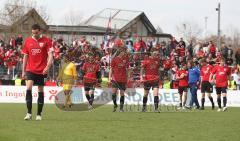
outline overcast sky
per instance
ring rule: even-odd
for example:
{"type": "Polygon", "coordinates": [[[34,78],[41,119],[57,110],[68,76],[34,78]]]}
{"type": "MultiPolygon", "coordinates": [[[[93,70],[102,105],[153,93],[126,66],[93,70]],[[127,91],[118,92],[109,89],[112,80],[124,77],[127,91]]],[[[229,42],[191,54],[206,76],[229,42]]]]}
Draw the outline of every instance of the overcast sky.
{"type": "MultiPolygon", "coordinates": [[[[38,0],[38,4],[46,6],[51,17],[51,24],[56,24],[60,25],[65,23],[64,15],[70,11],[82,13],[84,19],[86,19],[105,8],[116,8],[120,9],[133,10],[144,11],[147,16],[152,23],[155,27],[160,26],[165,33],[176,34],[176,26],[185,21],[197,23],[200,27],[204,29],[205,23],[205,17],[208,17],[208,32],[215,34],[217,31],[217,11],[214,9],[217,7],[219,0],[38,0]]],[[[221,27],[224,32],[228,31],[230,27],[238,28],[240,25],[240,7],[240,0],[221,0],[221,8],[222,12],[221,23],[221,27]]],[[[0,0],[0,6],[6,1],[4,0],[0,0]]]]}

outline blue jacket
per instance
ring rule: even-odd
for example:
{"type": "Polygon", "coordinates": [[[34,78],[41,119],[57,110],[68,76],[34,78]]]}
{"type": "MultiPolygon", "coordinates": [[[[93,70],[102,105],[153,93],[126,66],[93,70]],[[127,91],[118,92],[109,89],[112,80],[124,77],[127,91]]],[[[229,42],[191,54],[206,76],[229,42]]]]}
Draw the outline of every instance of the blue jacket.
{"type": "Polygon", "coordinates": [[[200,79],[200,69],[198,67],[194,67],[188,70],[189,76],[189,84],[193,83],[197,83],[200,79]]]}

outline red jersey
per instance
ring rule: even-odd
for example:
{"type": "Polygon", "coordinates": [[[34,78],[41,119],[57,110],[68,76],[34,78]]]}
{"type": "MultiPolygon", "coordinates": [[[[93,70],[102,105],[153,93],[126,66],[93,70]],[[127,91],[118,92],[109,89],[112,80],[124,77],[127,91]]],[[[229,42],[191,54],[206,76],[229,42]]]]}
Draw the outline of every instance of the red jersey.
{"type": "Polygon", "coordinates": [[[205,55],[205,54],[201,49],[197,54],[197,55],[199,58],[203,58],[205,55]]]}
{"type": "Polygon", "coordinates": [[[216,49],[214,45],[211,45],[209,48],[210,53],[215,53],[216,51],[216,49]]]}
{"type": "Polygon", "coordinates": [[[126,56],[122,58],[118,57],[114,57],[112,60],[111,64],[112,72],[112,76],[113,80],[118,82],[122,82],[126,83],[127,81],[127,69],[129,65],[129,62],[126,56]]]}
{"type": "Polygon", "coordinates": [[[97,72],[101,71],[100,70],[100,65],[96,63],[85,62],[82,68],[82,69],[85,74],[84,75],[84,82],[87,83],[93,83],[97,82],[97,72]]]}
{"type": "Polygon", "coordinates": [[[216,65],[212,70],[212,74],[216,74],[216,87],[227,87],[228,85],[228,75],[230,75],[230,69],[226,66],[222,66],[216,65]]]}
{"type": "Polygon", "coordinates": [[[165,60],[164,59],[163,64],[164,69],[170,69],[172,66],[172,61],[168,59],[169,60],[165,60]]]}
{"type": "Polygon", "coordinates": [[[179,84],[180,87],[184,87],[188,86],[188,71],[186,70],[179,70],[176,72],[177,78],[181,77],[181,75],[185,75],[183,78],[179,79],[178,78],[179,84]]]}
{"type": "Polygon", "coordinates": [[[179,50],[179,55],[182,57],[186,56],[185,55],[185,48],[181,47],[179,50]]]}
{"type": "Polygon", "coordinates": [[[142,66],[145,71],[145,77],[144,79],[149,82],[150,81],[158,81],[159,79],[159,69],[160,65],[159,61],[155,60],[157,59],[148,58],[146,59],[144,59],[142,63],[142,66]]]}
{"type": "Polygon", "coordinates": [[[52,47],[52,43],[51,40],[44,36],[41,37],[41,38],[37,40],[32,37],[27,38],[23,46],[22,53],[28,55],[27,65],[25,70],[36,74],[42,74],[44,69],[47,65],[48,52],[52,52],[53,51],[52,47]]]}
{"type": "Polygon", "coordinates": [[[208,81],[209,83],[209,78],[212,71],[213,67],[212,65],[205,65],[207,66],[203,66],[201,69],[200,74],[202,78],[202,83],[204,81],[208,81]]]}

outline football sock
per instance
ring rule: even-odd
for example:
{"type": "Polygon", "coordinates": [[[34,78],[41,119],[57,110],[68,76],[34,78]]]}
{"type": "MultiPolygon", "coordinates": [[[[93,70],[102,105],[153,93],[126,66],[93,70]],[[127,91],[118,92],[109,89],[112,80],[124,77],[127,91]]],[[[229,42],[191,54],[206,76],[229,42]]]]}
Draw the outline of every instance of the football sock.
{"type": "Polygon", "coordinates": [[[223,97],[223,106],[226,107],[227,99],[227,97],[223,97]]]}
{"type": "Polygon", "coordinates": [[[125,96],[121,96],[120,99],[120,109],[123,109],[124,102],[125,96]]]}
{"type": "Polygon", "coordinates": [[[218,107],[221,108],[221,97],[218,97],[217,99],[218,107]]]}
{"type": "Polygon", "coordinates": [[[201,106],[204,107],[205,99],[206,98],[202,98],[201,101],[201,106]]]}
{"type": "Polygon", "coordinates": [[[41,115],[44,103],[44,93],[42,92],[38,92],[38,103],[37,101],[38,106],[37,115],[41,115]]]}
{"type": "Polygon", "coordinates": [[[209,99],[213,107],[214,104],[212,96],[210,96],[209,99]]]}
{"type": "Polygon", "coordinates": [[[145,96],[143,98],[143,106],[145,107],[147,102],[148,98],[149,97],[145,96]]]}
{"type": "Polygon", "coordinates": [[[32,90],[27,90],[26,93],[26,103],[29,115],[30,114],[32,114],[32,90]]]}
{"type": "Polygon", "coordinates": [[[112,98],[114,105],[117,105],[116,98],[116,94],[114,92],[112,95],[112,98]]]}
{"type": "Polygon", "coordinates": [[[90,105],[92,105],[94,100],[94,94],[91,94],[91,97],[89,101],[90,105]]]}
{"type": "Polygon", "coordinates": [[[154,96],[154,102],[155,110],[159,109],[158,108],[159,101],[159,97],[158,96],[154,96]]]}

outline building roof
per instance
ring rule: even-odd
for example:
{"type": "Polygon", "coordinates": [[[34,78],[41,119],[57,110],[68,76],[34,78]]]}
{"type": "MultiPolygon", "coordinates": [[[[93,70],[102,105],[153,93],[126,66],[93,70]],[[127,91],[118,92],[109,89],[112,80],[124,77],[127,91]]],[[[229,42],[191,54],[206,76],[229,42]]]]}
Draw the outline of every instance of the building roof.
{"type": "Polygon", "coordinates": [[[10,26],[13,26],[11,27],[16,26],[25,22],[29,17],[33,18],[38,22],[40,22],[40,25],[44,27],[42,27],[40,28],[47,29],[48,27],[48,25],[47,24],[38,13],[34,8],[30,10],[22,17],[21,17],[15,22],[10,26]]]}
{"type": "Polygon", "coordinates": [[[115,9],[107,8],[92,16],[83,24],[85,24],[89,26],[97,27],[108,28],[108,24],[111,18],[110,26],[111,24],[111,28],[117,30],[124,29],[124,27],[128,26],[131,22],[140,17],[148,24],[145,25],[149,26],[150,31],[156,32],[155,28],[154,27],[146,16],[144,12],[140,11],[133,11],[129,10],[115,9]]]}
{"type": "Polygon", "coordinates": [[[104,33],[105,31],[105,29],[95,27],[91,27],[84,25],[76,26],[60,25],[49,25],[49,31],[56,32],[76,32],[91,33],[104,33]]]}

